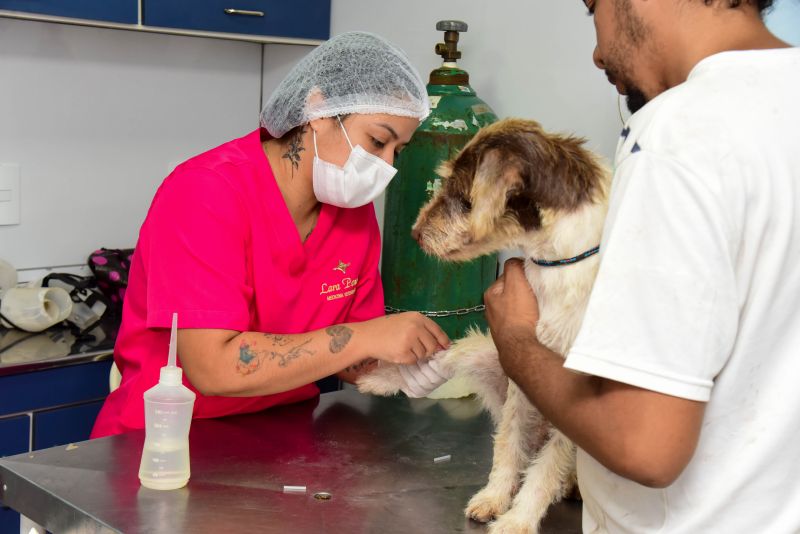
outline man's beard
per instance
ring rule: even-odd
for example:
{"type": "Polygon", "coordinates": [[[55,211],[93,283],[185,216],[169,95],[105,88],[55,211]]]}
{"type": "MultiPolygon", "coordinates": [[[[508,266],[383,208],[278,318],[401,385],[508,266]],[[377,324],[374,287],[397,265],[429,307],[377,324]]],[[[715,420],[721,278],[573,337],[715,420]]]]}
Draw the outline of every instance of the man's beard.
{"type": "MultiPolygon", "coordinates": [[[[631,0],[620,0],[616,5],[615,11],[620,21],[620,31],[625,37],[618,40],[615,57],[620,59],[633,57],[636,50],[640,50],[646,43],[647,38],[650,34],[650,29],[635,13],[631,5],[631,0]]],[[[620,62],[619,77],[625,90],[627,107],[631,113],[635,113],[647,104],[648,100],[640,88],[630,81],[627,71],[622,66],[626,63],[620,62]]]]}
{"type": "Polygon", "coordinates": [[[616,69],[611,66],[606,66],[606,73],[611,83],[616,86],[618,82],[621,87],[621,92],[626,98],[626,106],[632,115],[643,107],[649,102],[648,98],[638,86],[632,82],[626,72],[621,69],[616,69]]]}
{"type": "Polygon", "coordinates": [[[648,103],[648,98],[644,95],[642,91],[637,88],[627,88],[626,105],[631,114],[634,114],[648,103]]]}

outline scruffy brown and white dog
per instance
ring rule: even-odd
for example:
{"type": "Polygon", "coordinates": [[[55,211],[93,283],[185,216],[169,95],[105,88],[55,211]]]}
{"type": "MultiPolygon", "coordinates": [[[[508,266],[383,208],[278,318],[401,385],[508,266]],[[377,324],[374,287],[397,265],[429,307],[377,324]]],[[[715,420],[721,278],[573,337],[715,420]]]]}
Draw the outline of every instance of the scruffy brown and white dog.
{"type": "MultiPolygon", "coordinates": [[[[584,140],[545,132],[537,122],[509,118],[482,129],[455,158],[441,166],[442,187],[421,210],[412,232],[425,251],[444,260],[465,261],[503,249],[518,248],[525,252],[525,273],[538,298],[540,313],[537,334],[541,342],[558,354],[566,354],[579,330],[598,265],[597,256],[584,255],[599,244],[607,208],[610,174],[600,158],[582,146],[584,140]],[[586,259],[566,263],[557,261],[582,257],[586,259]]],[[[575,445],[546,421],[501,369],[491,335],[474,330],[435,356],[441,368],[466,378],[493,418],[496,427],[493,463],[488,484],[471,499],[464,513],[470,518],[490,523],[490,533],[535,533],[549,506],[571,492],[575,484],[575,445]]],[[[383,395],[395,394],[403,382],[396,365],[382,363],[375,371],[358,380],[360,391],[383,395]]]]}

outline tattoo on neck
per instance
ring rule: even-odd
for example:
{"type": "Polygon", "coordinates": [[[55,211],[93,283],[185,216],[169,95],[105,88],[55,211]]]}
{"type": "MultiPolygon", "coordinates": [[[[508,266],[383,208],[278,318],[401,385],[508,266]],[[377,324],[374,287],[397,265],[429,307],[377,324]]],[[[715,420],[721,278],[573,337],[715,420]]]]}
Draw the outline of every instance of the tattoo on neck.
{"type": "Polygon", "coordinates": [[[286,151],[282,156],[282,158],[288,159],[292,166],[292,176],[294,171],[294,170],[299,168],[299,164],[301,157],[300,152],[305,150],[302,144],[302,136],[303,130],[301,129],[289,139],[289,145],[286,151]]]}
{"type": "Polygon", "coordinates": [[[266,336],[272,340],[272,345],[273,349],[256,349],[255,343],[241,342],[239,350],[239,357],[236,363],[237,372],[245,376],[251,374],[259,369],[264,360],[278,360],[279,367],[287,367],[291,361],[304,355],[314,355],[315,351],[305,348],[312,340],[310,338],[295,346],[289,348],[285,350],[272,350],[276,347],[285,347],[290,344],[291,340],[285,336],[278,335],[266,334],[266,336]]]}
{"type": "Polygon", "coordinates": [[[352,329],[342,325],[335,325],[325,329],[326,333],[332,337],[329,347],[331,353],[338,353],[342,351],[351,338],[353,333],[352,329]]]}

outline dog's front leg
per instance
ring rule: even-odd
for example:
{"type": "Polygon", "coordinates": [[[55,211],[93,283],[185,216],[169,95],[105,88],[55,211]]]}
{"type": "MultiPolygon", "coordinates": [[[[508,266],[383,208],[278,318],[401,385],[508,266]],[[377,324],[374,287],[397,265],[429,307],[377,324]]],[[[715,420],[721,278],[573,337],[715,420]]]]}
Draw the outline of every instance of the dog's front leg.
{"type": "Polygon", "coordinates": [[[400,373],[398,364],[379,361],[377,367],[373,370],[358,377],[356,381],[356,386],[360,392],[365,393],[382,396],[389,396],[397,394],[405,383],[400,373]]]}
{"type": "Polygon", "coordinates": [[[550,505],[561,499],[567,486],[571,486],[576,462],[576,449],[574,444],[560,432],[553,429],[549,439],[541,449],[527,469],[523,478],[523,484],[516,496],[510,510],[489,526],[489,534],[537,534],[540,522],[546,514],[550,505]]]}
{"type": "Polygon", "coordinates": [[[494,438],[494,451],[492,468],[487,485],[472,497],[465,511],[466,516],[485,523],[506,512],[509,508],[518,485],[522,471],[527,464],[531,453],[531,436],[536,433],[535,427],[541,424],[541,417],[525,396],[513,382],[509,382],[507,399],[503,406],[501,420],[494,438]]]}
{"type": "MultiPolygon", "coordinates": [[[[508,381],[499,363],[496,349],[490,336],[475,329],[470,329],[464,337],[453,342],[447,350],[437,353],[433,357],[444,371],[454,376],[462,376],[466,378],[470,389],[476,393],[497,425],[500,418],[501,408],[505,399],[508,381]]],[[[380,361],[376,369],[359,377],[356,382],[358,389],[363,393],[388,396],[398,393],[405,384],[397,365],[380,361]]]]}
{"type": "Polygon", "coordinates": [[[500,424],[503,406],[506,400],[509,381],[499,362],[497,350],[490,335],[475,328],[470,328],[464,337],[454,342],[448,350],[436,356],[443,367],[455,376],[464,377],[471,392],[475,393],[482,402],[485,409],[489,412],[496,427],[500,424]]]}

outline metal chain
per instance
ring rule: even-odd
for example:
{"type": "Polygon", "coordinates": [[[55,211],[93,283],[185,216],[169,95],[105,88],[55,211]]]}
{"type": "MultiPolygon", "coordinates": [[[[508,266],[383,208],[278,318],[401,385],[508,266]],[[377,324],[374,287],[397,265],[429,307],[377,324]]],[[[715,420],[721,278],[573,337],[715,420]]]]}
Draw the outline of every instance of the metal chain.
{"type": "Polygon", "coordinates": [[[485,305],[481,304],[467,308],[462,308],[454,310],[440,310],[436,311],[422,310],[409,310],[396,308],[388,305],[385,306],[385,312],[388,314],[401,313],[411,311],[416,311],[428,317],[442,317],[466,315],[470,313],[479,312],[483,312],[485,309],[485,305]]]}

